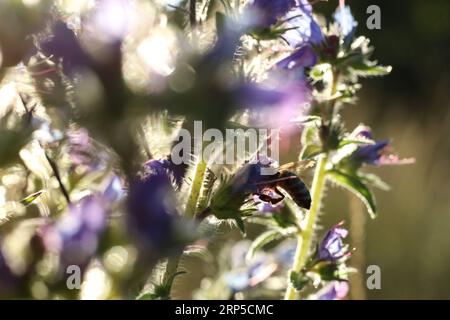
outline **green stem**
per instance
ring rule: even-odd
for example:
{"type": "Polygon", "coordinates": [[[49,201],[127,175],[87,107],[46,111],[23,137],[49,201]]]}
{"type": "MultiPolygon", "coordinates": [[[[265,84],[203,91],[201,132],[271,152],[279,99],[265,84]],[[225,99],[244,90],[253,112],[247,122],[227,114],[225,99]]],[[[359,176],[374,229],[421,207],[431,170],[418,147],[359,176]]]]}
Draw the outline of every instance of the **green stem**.
{"type": "MultiPolygon", "coordinates": [[[[203,182],[207,168],[207,163],[200,159],[195,168],[193,176],[193,180],[186,205],[185,214],[186,218],[194,218],[197,208],[198,201],[203,183],[203,182]]],[[[167,263],[165,272],[163,278],[163,284],[166,284],[171,278],[178,270],[179,263],[184,250],[182,250],[176,254],[169,258],[167,263]]]]}
{"type": "MultiPolygon", "coordinates": [[[[316,220],[320,207],[321,200],[326,178],[326,166],[328,159],[328,155],[325,154],[320,156],[316,168],[313,180],[311,192],[312,192],[312,202],[310,210],[306,218],[306,225],[298,237],[298,242],[292,268],[292,271],[299,272],[305,265],[312,242],[316,220]]],[[[289,280],[288,287],[285,296],[285,300],[294,300],[297,296],[296,291],[289,280]]]]}

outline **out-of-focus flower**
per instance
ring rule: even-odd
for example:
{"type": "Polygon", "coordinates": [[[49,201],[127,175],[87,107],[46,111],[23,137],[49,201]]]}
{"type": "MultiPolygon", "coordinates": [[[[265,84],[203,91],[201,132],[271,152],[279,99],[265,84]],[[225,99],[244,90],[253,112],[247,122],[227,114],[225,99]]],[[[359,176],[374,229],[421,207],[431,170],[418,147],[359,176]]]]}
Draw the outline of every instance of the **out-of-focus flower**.
{"type": "Polygon", "coordinates": [[[347,295],[349,291],[349,287],[348,282],[344,281],[333,281],[331,282],[325,286],[314,295],[314,298],[318,300],[344,300],[347,295]]]}
{"type": "Polygon", "coordinates": [[[339,6],[333,15],[334,19],[337,24],[339,29],[340,35],[344,41],[344,43],[349,43],[349,42],[353,36],[357,23],[354,18],[352,14],[349,6],[339,6]]]}
{"type": "Polygon", "coordinates": [[[296,244],[295,242],[287,241],[279,245],[274,249],[274,253],[276,261],[282,266],[290,268],[292,265],[296,249],[296,244]]]}
{"type": "Polygon", "coordinates": [[[348,254],[348,245],[343,243],[343,239],[347,237],[348,233],[346,229],[342,228],[343,222],[341,222],[329,230],[325,235],[323,239],[320,243],[318,249],[317,256],[318,260],[333,261],[339,260],[348,254]]]}
{"type": "Polygon", "coordinates": [[[103,196],[105,199],[111,203],[113,203],[123,198],[125,194],[123,181],[116,175],[112,176],[114,177],[111,177],[103,191],[103,196]]]}
{"type": "Polygon", "coordinates": [[[296,87],[297,86],[306,90],[307,86],[305,68],[313,67],[317,63],[318,59],[317,54],[311,45],[305,44],[295,51],[292,54],[278,62],[271,71],[271,76],[276,77],[285,84],[290,82],[292,87],[296,87]]]}
{"type": "Polygon", "coordinates": [[[278,62],[276,65],[277,68],[285,69],[289,70],[302,69],[306,67],[310,67],[314,66],[317,62],[318,58],[316,53],[313,48],[309,45],[304,45],[297,50],[289,56],[278,62]]]}
{"type": "Polygon", "coordinates": [[[88,171],[99,169],[102,163],[102,159],[105,155],[95,149],[93,142],[87,130],[83,128],[78,129],[69,131],[67,140],[68,146],[68,154],[72,169],[73,168],[78,167],[82,167],[88,171]]]}
{"type": "Polygon", "coordinates": [[[274,273],[277,268],[277,264],[268,256],[264,254],[259,255],[254,257],[250,263],[246,263],[245,256],[248,250],[249,242],[245,241],[241,241],[234,245],[231,250],[231,266],[232,270],[225,274],[224,278],[230,290],[234,293],[247,290],[254,287],[268,278],[274,273]]]}
{"type": "Polygon", "coordinates": [[[85,266],[96,252],[98,245],[99,237],[106,226],[108,211],[108,205],[102,197],[92,195],[82,198],[79,202],[70,205],[68,210],[55,224],[45,227],[42,233],[45,247],[51,252],[60,254],[61,260],[64,265],[72,264],[76,264],[80,266],[85,266]]]}
{"type": "Polygon", "coordinates": [[[254,287],[268,278],[273,274],[277,268],[276,264],[272,262],[269,262],[265,259],[261,259],[251,264],[247,269],[238,271],[234,271],[226,274],[225,279],[228,286],[232,292],[237,292],[246,290],[254,287]]]}
{"type": "Polygon", "coordinates": [[[309,43],[315,45],[320,45],[324,39],[324,36],[320,27],[313,17],[312,6],[307,0],[300,0],[298,5],[295,9],[290,11],[286,16],[287,26],[289,28],[295,28],[285,32],[283,37],[291,46],[296,47],[300,46],[306,43],[309,43]]]}
{"type": "Polygon", "coordinates": [[[41,50],[48,56],[52,56],[62,60],[63,71],[68,75],[73,74],[78,69],[85,68],[91,64],[91,59],[81,47],[75,34],[63,21],[57,21],[52,28],[51,36],[41,43],[41,50]]]}
{"type": "Polygon", "coordinates": [[[130,184],[127,202],[128,212],[128,224],[139,244],[144,248],[150,249],[154,251],[158,254],[166,249],[171,240],[174,223],[174,219],[177,214],[172,197],[173,189],[170,178],[161,162],[155,160],[146,164],[147,170],[139,177],[135,177],[130,184]]]}
{"type": "Polygon", "coordinates": [[[85,28],[89,34],[89,38],[98,42],[108,44],[121,43],[129,29],[134,13],[130,4],[130,1],[124,0],[99,0],[90,17],[87,19],[85,28]]]}
{"type": "Polygon", "coordinates": [[[86,129],[78,129],[68,133],[69,157],[73,165],[83,165],[88,163],[90,159],[92,153],[92,149],[91,140],[86,129]]]}
{"type": "Polygon", "coordinates": [[[261,28],[265,28],[269,27],[277,22],[281,18],[297,5],[297,0],[253,0],[249,5],[247,9],[252,10],[252,13],[256,15],[256,25],[261,28]]]}

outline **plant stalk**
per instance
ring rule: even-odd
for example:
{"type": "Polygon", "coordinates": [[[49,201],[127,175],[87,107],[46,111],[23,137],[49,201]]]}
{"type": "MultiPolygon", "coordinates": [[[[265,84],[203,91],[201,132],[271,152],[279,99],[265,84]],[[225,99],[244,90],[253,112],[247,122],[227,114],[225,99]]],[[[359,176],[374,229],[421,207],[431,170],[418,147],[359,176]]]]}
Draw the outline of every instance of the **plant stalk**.
{"type": "MultiPolygon", "coordinates": [[[[317,216],[320,209],[321,198],[325,184],[326,176],[326,166],[328,159],[328,155],[324,154],[319,157],[314,176],[311,190],[312,194],[312,202],[311,207],[306,219],[306,226],[298,236],[298,241],[292,269],[292,271],[299,272],[304,266],[306,262],[314,234],[314,230],[317,216]]],[[[296,290],[289,281],[285,296],[285,300],[295,300],[297,296],[296,290]]]]}
{"type": "MultiPolygon", "coordinates": [[[[201,189],[207,168],[206,162],[200,159],[197,164],[193,175],[193,179],[186,206],[185,213],[186,218],[194,218],[196,211],[201,189]]],[[[178,270],[179,263],[184,250],[181,250],[180,252],[174,255],[168,259],[165,272],[163,278],[163,284],[166,284],[171,278],[178,270]]]]}

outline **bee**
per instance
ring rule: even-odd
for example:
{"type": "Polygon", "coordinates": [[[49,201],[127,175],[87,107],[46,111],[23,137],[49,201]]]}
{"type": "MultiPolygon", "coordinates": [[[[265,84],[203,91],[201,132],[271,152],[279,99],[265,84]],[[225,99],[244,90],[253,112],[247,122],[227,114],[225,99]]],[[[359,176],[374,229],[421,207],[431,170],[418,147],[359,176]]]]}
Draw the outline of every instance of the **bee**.
{"type": "MultiPolygon", "coordinates": [[[[260,201],[276,204],[283,200],[285,196],[279,188],[283,189],[293,200],[298,206],[309,210],[311,205],[311,198],[309,190],[301,178],[295,173],[288,169],[296,165],[292,163],[280,167],[274,174],[262,174],[262,169],[270,167],[270,164],[264,164],[259,162],[247,164],[240,169],[236,175],[234,183],[235,191],[250,193],[259,197],[260,201]]],[[[307,164],[304,163],[299,166],[310,167],[312,162],[309,161],[307,164]]]]}

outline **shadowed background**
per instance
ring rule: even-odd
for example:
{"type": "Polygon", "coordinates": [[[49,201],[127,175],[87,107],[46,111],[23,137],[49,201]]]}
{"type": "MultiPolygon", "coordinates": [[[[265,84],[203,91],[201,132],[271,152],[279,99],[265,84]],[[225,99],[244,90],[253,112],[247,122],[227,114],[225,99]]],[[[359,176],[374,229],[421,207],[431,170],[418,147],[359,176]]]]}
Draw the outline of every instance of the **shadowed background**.
{"type": "MultiPolygon", "coordinates": [[[[366,222],[365,244],[365,265],[377,264],[381,269],[381,290],[367,290],[367,297],[375,299],[450,299],[450,206],[449,202],[450,188],[449,162],[450,148],[449,130],[450,126],[450,75],[449,71],[450,27],[450,1],[385,1],[349,0],[349,4],[359,24],[358,32],[368,36],[375,47],[374,57],[384,64],[393,65],[393,73],[388,77],[364,81],[359,101],[355,106],[348,107],[343,113],[349,128],[353,127],[360,121],[373,127],[378,138],[391,137],[398,153],[404,157],[416,157],[416,164],[408,166],[373,168],[392,188],[391,192],[375,191],[379,208],[379,218],[366,222]],[[380,5],[382,20],[382,30],[367,30],[365,23],[367,18],[366,9],[371,4],[380,5]]],[[[330,190],[324,209],[328,214],[322,218],[326,226],[340,219],[348,220],[351,203],[346,191],[330,190]]],[[[332,10],[335,3],[316,5],[325,12],[332,10]]]]}

